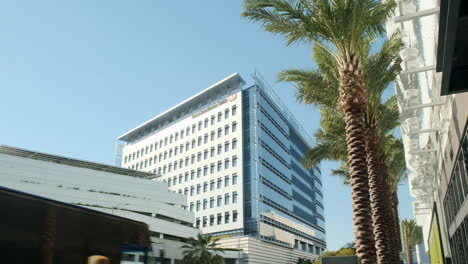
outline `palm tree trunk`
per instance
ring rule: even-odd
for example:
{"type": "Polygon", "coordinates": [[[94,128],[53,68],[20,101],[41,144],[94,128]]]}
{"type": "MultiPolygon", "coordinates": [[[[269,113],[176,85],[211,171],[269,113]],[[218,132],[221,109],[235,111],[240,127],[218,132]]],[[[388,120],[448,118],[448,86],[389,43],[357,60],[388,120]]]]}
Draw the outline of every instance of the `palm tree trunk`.
{"type": "Polygon", "coordinates": [[[361,259],[362,264],[376,264],[375,247],[375,243],[373,234],[371,210],[369,195],[369,188],[367,170],[365,144],[365,128],[364,117],[366,102],[366,92],[363,80],[360,59],[354,55],[348,55],[342,59],[339,71],[340,75],[340,92],[341,108],[345,114],[346,128],[346,136],[350,177],[350,184],[352,191],[353,217],[355,229],[356,245],[357,256],[361,259]]]}
{"type": "Polygon", "coordinates": [[[390,199],[387,182],[388,175],[385,172],[385,167],[382,162],[382,155],[380,145],[380,140],[377,127],[375,124],[371,124],[367,129],[366,133],[367,139],[366,147],[369,181],[371,200],[374,231],[376,247],[377,263],[382,264],[395,264],[394,252],[392,250],[392,235],[391,228],[393,225],[393,218],[391,215],[391,208],[390,199]]]}
{"type": "Polygon", "coordinates": [[[408,247],[408,253],[407,251],[408,257],[408,264],[413,264],[413,253],[412,246],[409,242],[408,247]]]}
{"type": "Polygon", "coordinates": [[[402,263],[402,261],[400,258],[400,256],[402,248],[401,233],[400,228],[400,222],[398,210],[399,201],[398,198],[398,187],[395,187],[394,191],[392,193],[392,210],[394,221],[394,241],[395,239],[394,245],[395,253],[397,258],[397,262],[395,263],[402,263]]]}

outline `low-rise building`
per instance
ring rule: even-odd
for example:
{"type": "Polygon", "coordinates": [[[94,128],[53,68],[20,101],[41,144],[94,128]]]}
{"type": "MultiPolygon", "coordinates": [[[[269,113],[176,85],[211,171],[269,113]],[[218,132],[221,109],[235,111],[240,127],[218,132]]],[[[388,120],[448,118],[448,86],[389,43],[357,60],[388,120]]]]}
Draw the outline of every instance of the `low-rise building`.
{"type": "MultiPolygon", "coordinates": [[[[150,180],[154,174],[53,155],[0,145],[0,184],[6,187],[64,202],[136,220],[148,224],[155,257],[158,257],[159,263],[174,263],[183,258],[181,247],[185,238],[195,235],[200,231],[193,227],[194,214],[185,209],[187,202],[184,195],[169,191],[166,184],[150,180]]],[[[138,259],[133,260],[138,264],[138,259]]]]}

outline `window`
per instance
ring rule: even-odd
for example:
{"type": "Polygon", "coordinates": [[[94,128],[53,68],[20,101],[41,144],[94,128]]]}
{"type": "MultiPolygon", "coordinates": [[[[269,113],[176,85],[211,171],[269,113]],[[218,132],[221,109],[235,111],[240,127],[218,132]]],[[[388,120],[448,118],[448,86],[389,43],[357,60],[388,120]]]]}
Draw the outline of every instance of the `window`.
{"type": "Polygon", "coordinates": [[[217,171],[221,171],[222,169],[222,161],[218,161],[217,166],[217,171]]]}
{"type": "Polygon", "coordinates": [[[207,133],[204,135],[204,144],[208,143],[208,141],[209,137],[207,133]]]}
{"type": "Polygon", "coordinates": [[[174,170],[177,169],[178,163],[176,160],[174,163],[174,170]]]}
{"type": "Polygon", "coordinates": [[[190,204],[190,211],[193,212],[194,208],[194,204],[192,201],[190,204]]]}
{"type": "Polygon", "coordinates": [[[229,125],[227,125],[225,126],[225,130],[224,134],[227,135],[229,134],[229,125]]]}
{"type": "Polygon", "coordinates": [[[237,210],[234,210],[233,213],[233,217],[232,221],[235,222],[237,222],[237,219],[238,215],[237,210]]]}
{"type": "Polygon", "coordinates": [[[196,228],[199,228],[200,226],[200,218],[197,217],[196,220],[196,228]]]}
{"type": "Polygon", "coordinates": [[[175,140],[176,142],[179,138],[179,132],[176,132],[175,135],[175,140]]]}
{"type": "Polygon", "coordinates": [[[205,215],[203,218],[203,227],[206,227],[207,225],[207,218],[205,215]]]}
{"type": "Polygon", "coordinates": [[[179,168],[182,168],[183,166],[183,159],[180,159],[179,162],[179,168]]]}
{"type": "Polygon", "coordinates": [[[206,148],[204,151],[204,159],[206,160],[208,157],[208,151],[206,148]]]}
{"type": "Polygon", "coordinates": [[[195,139],[192,139],[192,140],[191,144],[192,142],[191,146],[192,150],[194,147],[195,149],[196,143],[195,139]]]}
{"type": "Polygon", "coordinates": [[[222,223],[222,215],[223,214],[219,213],[217,215],[217,225],[223,224],[222,223]]]}
{"type": "Polygon", "coordinates": [[[188,126],[186,129],[186,136],[189,136],[190,132],[190,128],[188,126]]]}
{"type": "Polygon", "coordinates": [[[187,152],[190,148],[190,144],[187,140],[185,147],[185,148],[187,152]]]}
{"type": "Polygon", "coordinates": [[[192,154],[191,159],[191,163],[194,164],[195,162],[195,154],[192,154]]]}
{"type": "Polygon", "coordinates": [[[237,106],[235,105],[233,105],[232,108],[232,116],[236,115],[237,110],[237,106]]]}
{"type": "Polygon", "coordinates": [[[213,131],[215,130],[211,131],[210,139],[212,142],[215,138],[215,131],[213,131]]]}
{"type": "Polygon", "coordinates": [[[225,119],[229,118],[229,109],[227,109],[229,108],[225,109],[224,115],[225,113],[225,119]]]}
{"type": "Polygon", "coordinates": [[[136,157],[139,158],[140,151],[138,149],[136,157]]]}
{"type": "Polygon", "coordinates": [[[202,154],[203,153],[199,152],[197,154],[197,161],[200,162],[202,158],[202,154]]]}
{"type": "Polygon", "coordinates": [[[195,193],[200,194],[201,192],[201,184],[197,184],[197,190],[196,188],[197,192],[195,193]]]}
{"type": "Polygon", "coordinates": [[[164,142],[164,146],[166,146],[168,142],[168,138],[166,137],[165,136],[164,142]]]}
{"type": "Polygon", "coordinates": [[[168,180],[168,186],[169,188],[172,184],[172,180],[170,177],[168,180]]]}
{"type": "Polygon", "coordinates": [[[213,191],[215,186],[215,182],[216,181],[212,180],[210,182],[210,191],[213,191]]]}
{"type": "Polygon", "coordinates": [[[211,118],[211,125],[214,125],[215,121],[215,115],[212,115],[211,118]]]}
{"type": "Polygon", "coordinates": [[[194,186],[191,186],[190,191],[190,196],[193,196],[194,194],[194,190],[195,190],[194,186]]]}
{"type": "Polygon", "coordinates": [[[184,138],[184,132],[183,128],[180,132],[180,137],[181,139],[184,138]]]}
{"type": "Polygon", "coordinates": [[[203,210],[206,210],[207,208],[207,203],[208,205],[207,199],[203,199],[203,210]]]}
{"type": "Polygon", "coordinates": [[[185,166],[188,166],[190,164],[190,160],[189,157],[186,157],[185,160],[185,166]]]}
{"type": "Polygon", "coordinates": [[[152,164],[153,158],[150,158],[149,161],[149,166],[153,165],[152,164]]]}
{"type": "Polygon", "coordinates": [[[210,157],[213,157],[215,154],[215,147],[211,147],[210,152],[210,157]]]}
{"type": "Polygon", "coordinates": [[[168,172],[171,172],[172,168],[172,164],[173,163],[169,164],[168,168],[168,172]]]}
{"type": "Polygon", "coordinates": [[[192,134],[195,133],[196,129],[196,125],[194,123],[192,126],[192,131],[191,132],[192,134]]]}
{"type": "Polygon", "coordinates": [[[214,224],[214,215],[210,215],[210,226],[213,226],[214,224]]]}
{"type": "Polygon", "coordinates": [[[202,173],[201,172],[201,168],[197,168],[197,178],[201,177],[202,173]]]}
{"type": "Polygon", "coordinates": [[[233,167],[237,166],[237,160],[238,162],[237,156],[233,156],[232,159],[232,165],[233,167]]]}
{"type": "Polygon", "coordinates": [[[222,128],[218,128],[217,136],[219,139],[222,135],[222,128]]]}
{"type": "Polygon", "coordinates": [[[177,176],[173,176],[173,185],[176,185],[177,183],[177,176]]]}
{"type": "Polygon", "coordinates": [[[225,152],[228,152],[229,151],[229,147],[230,145],[229,141],[226,141],[224,146],[225,148],[225,152]]]}
{"type": "Polygon", "coordinates": [[[215,171],[215,165],[216,164],[212,163],[210,165],[210,173],[214,173],[215,171]]]}
{"type": "Polygon", "coordinates": [[[205,194],[208,190],[208,183],[206,182],[204,182],[203,187],[203,191],[205,194]]]}
{"type": "Polygon", "coordinates": [[[182,144],[180,144],[180,153],[183,153],[184,149],[184,145],[182,144]]]}
{"type": "Polygon", "coordinates": [[[236,149],[237,147],[237,140],[235,137],[232,141],[232,149],[236,149]]]}
{"type": "Polygon", "coordinates": [[[214,197],[210,197],[210,208],[214,208],[215,202],[215,201],[214,197]]]}
{"type": "Polygon", "coordinates": [[[225,217],[224,215],[225,223],[226,224],[230,223],[229,222],[230,215],[229,212],[225,212],[225,217]]]}
{"type": "Polygon", "coordinates": [[[199,200],[196,202],[196,211],[200,211],[200,207],[201,203],[199,200]]]}
{"type": "Polygon", "coordinates": [[[171,148],[169,151],[169,158],[171,158],[173,153],[173,151],[171,148]]]}
{"type": "Polygon", "coordinates": [[[238,176],[235,172],[232,176],[232,184],[234,185],[238,183],[238,176]]]}
{"type": "Polygon", "coordinates": [[[234,191],[232,195],[232,201],[233,203],[237,203],[238,195],[237,191],[234,191]]]}
{"type": "Polygon", "coordinates": [[[180,148],[176,147],[174,149],[174,155],[178,155],[178,151],[179,149],[180,148]]]}
{"type": "Polygon", "coordinates": [[[155,151],[158,147],[158,142],[156,142],[154,143],[155,151]]]}
{"type": "Polygon", "coordinates": [[[232,132],[235,132],[237,129],[237,122],[234,121],[232,124],[232,132]]]}
{"type": "Polygon", "coordinates": [[[199,132],[202,128],[202,124],[203,126],[202,121],[199,121],[198,126],[198,130],[199,132]]]}
{"type": "Polygon", "coordinates": [[[190,178],[192,181],[195,177],[195,170],[191,170],[190,177],[190,178]]]}
{"type": "Polygon", "coordinates": [[[198,146],[201,146],[202,142],[202,138],[200,135],[198,138],[198,146]]]}
{"type": "Polygon", "coordinates": [[[230,179],[229,175],[226,175],[224,180],[225,184],[225,187],[229,186],[230,180],[230,179]]]}
{"type": "Polygon", "coordinates": [[[217,205],[218,207],[222,206],[222,197],[223,196],[219,195],[217,197],[217,205]]]}
{"type": "Polygon", "coordinates": [[[222,119],[222,113],[220,112],[218,112],[217,120],[219,123],[222,119]]]}
{"type": "Polygon", "coordinates": [[[230,197],[229,193],[226,193],[225,196],[225,205],[228,205],[230,201],[230,197]]]}
{"type": "Polygon", "coordinates": [[[208,174],[208,166],[204,166],[203,173],[204,176],[207,176],[208,174]]]}
{"type": "Polygon", "coordinates": [[[204,121],[204,128],[207,128],[209,123],[209,121],[207,117],[204,121]]]}
{"type": "Polygon", "coordinates": [[[184,175],[180,174],[179,175],[178,181],[180,185],[183,181],[183,176],[184,175]]]}
{"type": "Polygon", "coordinates": [[[219,155],[222,154],[222,144],[218,144],[217,154],[219,155]]]}
{"type": "Polygon", "coordinates": [[[173,135],[171,135],[170,138],[169,143],[172,143],[173,141],[173,135]]]}
{"type": "Polygon", "coordinates": [[[219,190],[222,186],[222,178],[218,178],[217,181],[217,187],[219,190]]]}
{"type": "Polygon", "coordinates": [[[188,187],[187,187],[185,188],[184,189],[184,195],[188,195],[188,187]]]}

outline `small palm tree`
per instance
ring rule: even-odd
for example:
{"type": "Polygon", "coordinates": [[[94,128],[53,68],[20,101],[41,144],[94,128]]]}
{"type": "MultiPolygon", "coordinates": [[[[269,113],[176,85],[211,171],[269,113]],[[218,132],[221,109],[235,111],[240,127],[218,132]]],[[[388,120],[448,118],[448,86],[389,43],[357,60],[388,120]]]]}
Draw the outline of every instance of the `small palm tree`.
{"type": "Polygon", "coordinates": [[[357,253],[363,264],[376,264],[375,245],[373,237],[366,159],[365,138],[365,126],[364,122],[367,99],[367,91],[364,82],[361,53],[363,40],[384,34],[386,21],[390,18],[396,5],[395,0],[382,1],[376,0],[244,0],[244,11],[242,15],[252,21],[261,23],[266,30],[286,37],[288,44],[301,41],[320,46],[330,51],[335,64],[334,70],[339,73],[339,90],[340,106],[345,116],[346,138],[347,151],[350,170],[350,183],[352,191],[353,215],[355,230],[357,253]]]}
{"type": "Polygon", "coordinates": [[[184,263],[191,264],[223,264],[223,257],[214,253],[219,252],[224,252],[223,250],[216,247],[218,246],[217,242],[220,238],[213,238],[212,236],[199,233],[196,238],[191,237],[187,239],[186,244],[182,246],[184,258],[183,259],[184,263]]]}
{"type": "Polygon", "coordinates": [[[406,245],[406,249],[408,264],[412,264],[413,262],[413,248],[417,245],[421,243],[423,239],[423,235],[421,226],[418,226],[415,220],[414,219],[408,220],[406,219],[402,221],[402,224],[405,244],[406,245]]]}

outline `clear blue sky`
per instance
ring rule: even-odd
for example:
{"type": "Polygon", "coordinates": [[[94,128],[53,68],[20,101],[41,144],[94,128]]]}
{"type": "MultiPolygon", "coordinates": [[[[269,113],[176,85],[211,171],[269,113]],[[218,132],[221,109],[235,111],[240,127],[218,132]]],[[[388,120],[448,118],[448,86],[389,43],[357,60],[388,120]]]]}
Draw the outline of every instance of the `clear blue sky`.
{"type": "MultiPolygon", "coordinates": [[[[292,85],[275,82],[278,72],[285,69],[313,67],[310,47],[303,45],[286,46],[282,38],[263,31],[259,25],[250,23],[240,17],[242,2],[213,0],[195,1],[163,1],[145,0],[131,1],[103,0],[57,1],[16,0],[0,2],[0,121],[2,125],[0,137],[3,144],[108,164],[114,164],[115,138],[130,129],[234,72],[238,72],[251,84],[251,73],[256,69],[261,72],[306,129],[312,133],[318,126],[319,115],[314,109],[296,103],[292,85]]],[[[340,179],[327,176],[336,163],[323,163],[322,167],[324,183],[325,208],[328,248],[334,250],[353,240],[350,188],[342,186],[340,179]]],[[[408,218],[411,214],[410,200],[407,184],[400,187],[401,215],[408,218]]]]}

